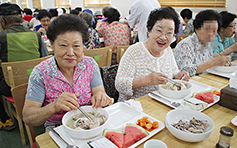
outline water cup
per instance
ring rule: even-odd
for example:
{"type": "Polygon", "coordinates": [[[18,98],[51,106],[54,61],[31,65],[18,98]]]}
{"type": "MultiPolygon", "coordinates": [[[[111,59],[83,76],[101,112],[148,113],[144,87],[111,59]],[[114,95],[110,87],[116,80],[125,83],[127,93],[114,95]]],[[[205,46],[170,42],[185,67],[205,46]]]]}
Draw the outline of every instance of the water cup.
{"type": "Polygon", "coordinates": [[[144,148],[167,148],[167,146],[163,141],[154,139],[150,139],[152,140],[148,140],[146,143],[145,141],[144,148]]]}

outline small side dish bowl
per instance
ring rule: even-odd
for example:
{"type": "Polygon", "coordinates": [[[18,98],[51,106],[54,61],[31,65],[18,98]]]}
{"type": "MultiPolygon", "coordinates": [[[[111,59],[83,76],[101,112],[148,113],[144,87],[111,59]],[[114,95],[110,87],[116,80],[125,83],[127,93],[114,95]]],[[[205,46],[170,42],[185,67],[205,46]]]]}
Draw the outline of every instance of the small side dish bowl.
{"type": "Polygon", "coordinates": [[[233,65],[229,66],[215,66],[214,65],[213,70],[220,72],[231,73],[237,70],[237,64],[235,63],[230,63],[233,65]]]}
{"type": "Polygon", "coordinates": [[[102,133],[103,131],[107,126],[109,119],[109,115],[107,111],[105,109],[101,108],[93,109],[92,106],[81,106],[82,109],[86,112],[97,112],[103,115],[107,118],[106,122],[98,127],[93,128],[88,130],[79,130],[73,129],[67,126],[66,124],[69,119],[74,115],[79,114],[81,114],[82,113],[78,110],[72,110],[68,112],[64,115],[62,119],[62,123],[67,134],[71,137],[77,139],[88,139],[96,136],[102,133]]]}
{"type": "Polygon", "coordinates": [[[166,115],[166,126],[170,133],[174,135],[175,137],[184,141],[191,142],[198,142],[203,140],[209,137],[211,134],[214,128],[214,123],[212,119],[208,116],[205,114],[201,112],[188,109],[176,109],[169,111],[166,115]],[[176,123],[180,120],[184,121],[188,121],[192,119],[194,117],[198,120],[206,120],[208,125],[209,125],[203,133],[194,133],[182,131],[171,125],[175,123],[176,123]]]}
{"type": "Polygon", "coordinates": [[[166,89],[161,86],[165,86],[163,85],[159,85],[159,92],[164,96],[168,98],[174,99],[178,99],[183,98],[189,94],[191,92],[192,84],[186,81],[178,80],[173,80],[177,82],[182,82],[186,83],[187,89],[185,90],[175,91],[166,89]]]}

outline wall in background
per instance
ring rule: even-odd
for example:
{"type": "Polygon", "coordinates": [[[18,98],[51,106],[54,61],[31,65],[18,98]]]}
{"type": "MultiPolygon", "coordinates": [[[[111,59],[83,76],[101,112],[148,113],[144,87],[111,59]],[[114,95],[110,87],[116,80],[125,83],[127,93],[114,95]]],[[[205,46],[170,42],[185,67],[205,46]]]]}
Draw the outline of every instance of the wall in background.
{"type": "MultiPolygon", "coordinates": [[[[136,0],[111,0],[111,6],[114,7],[119,10],[120,13],[123,18],[129,15],[129,10],[131,6],[136,0]]],[[[227,1],[226,10],[232,13],[233,13],[237,14],[237,0],[225,0],[227,1]]],[[[42,6],[42,8],[46,9],[51,8],[55,8],[55,1],[53,0],[41,0],[42,6]]],[[[71,8],[73,9],[76,7],[81,7],[84,9],[85,9],[84,7],[83,0],[71,0],[71,8]]],[[[204,10],[207,8],[190,8],[193,12],[193,18],[194,18],[196,14],[202,10],[204,10]]],[[[32,0],[28,0],[28,4],[29,8],[33,8],[32,4],[32,0]]],[[[102,10],[102,8],[87,8],[90,9],[94,12],[98,10],[102,10]]],[[[180,8],[178,7],[174,9],[178,12],[176,13],[180,13],[180,11],[184,8],[180,8]]],[[[218,8],[219,9],[214,9],[217,10],[219,12],[224,10],[226,9],[222,9],[218,8]]],[[[1,0],[3,2],[8,0],[1,0]]]]}

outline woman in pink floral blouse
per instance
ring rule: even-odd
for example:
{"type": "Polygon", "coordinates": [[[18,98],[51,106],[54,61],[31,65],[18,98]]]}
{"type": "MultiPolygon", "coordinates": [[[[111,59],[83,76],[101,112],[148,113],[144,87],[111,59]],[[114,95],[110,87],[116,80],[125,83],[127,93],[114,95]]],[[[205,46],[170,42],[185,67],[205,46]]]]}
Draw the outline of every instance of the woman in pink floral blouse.
{"type": "Polygon", "coordinates": [[[108,46],[113,45],[113,49],[112,64],[116,64],[116,47],[119,46],[129,45],[130,43],[131,36],[130,33],[130,29],[127,25],[121,24],[120,25],[119,20],[120,14],[117,9],[113,8],[111,8],[104,13],[106,13],[108,25],[103,24],[103,22],[99,20],[97,23],[97,25],[96,29],[99,33],[100,38],[101,37],[104,37],[104,42],[105,46],[108,46]]]}

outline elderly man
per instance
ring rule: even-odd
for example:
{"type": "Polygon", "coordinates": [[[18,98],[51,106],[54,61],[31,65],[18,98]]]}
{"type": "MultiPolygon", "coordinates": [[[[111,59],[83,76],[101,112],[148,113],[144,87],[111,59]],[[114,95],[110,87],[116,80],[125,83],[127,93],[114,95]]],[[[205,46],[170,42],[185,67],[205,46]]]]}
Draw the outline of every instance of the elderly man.
{"type": "MultiPolygon", "coordinates": [[[[40,34],[32,31],[22,26],[21,24],[23,20],[22,15],[22,11],[18,5],[5,3],[0,5],[0,21],[2,30],[0,34],[0,60],[3,62],[8,62],[28,60],[42,57],[48,55],[47,49],[42,39],[40,34]]],[[[6,113],[4,109],[2,104],[0,104],[0,129],[6,130],[10,130],[15,127],[15,126],[10,118],[6,113]]],[[[10,87],[6,83],[3,74],[1,66],[0,69],[0,95],[11,96],[10,87]]]]}

